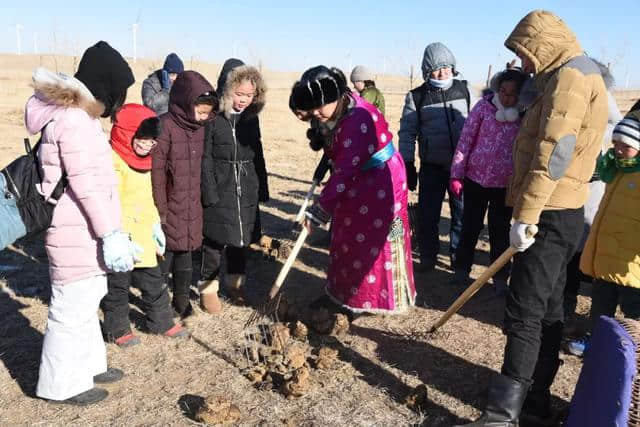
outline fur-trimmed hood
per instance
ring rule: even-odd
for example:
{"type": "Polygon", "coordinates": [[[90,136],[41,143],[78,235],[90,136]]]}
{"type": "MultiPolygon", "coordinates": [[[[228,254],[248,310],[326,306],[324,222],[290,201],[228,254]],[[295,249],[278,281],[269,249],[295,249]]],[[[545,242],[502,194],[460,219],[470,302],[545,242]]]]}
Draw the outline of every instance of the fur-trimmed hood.
{"type": "Polygon", "coordinates": [[[218,80],[219,84],[224,82],[223,86],[218,88],[218,93],[220,97],[220,110],[228,120],[233,112],[232,92],[233,87],[245,80],[251,81],[255,86],[255,95],[251,104],[244,110],[242,114],[245,118],[258,115],[265,105],[267,87],[261,74],[255,67],[244,65],[240,65],[230,68],[224,67],[218,80]]]}
{"type": "Polygon", "coordinates": [[[31,85],[34,89],[34,96],[29,100],[25,109],[25,124],[30,134],[36,134],[52,119],[55,112],[62,108],[78,108],[83,110],[92,118],[98,118],[104,113],[104,105],[94,97],[86,86],[76,78],[60,73],[55,73],[39,66],[33,73],[31,85]],[[38,114],[33,114],[33,107],[35,103],[39,103],[38,114]]]}

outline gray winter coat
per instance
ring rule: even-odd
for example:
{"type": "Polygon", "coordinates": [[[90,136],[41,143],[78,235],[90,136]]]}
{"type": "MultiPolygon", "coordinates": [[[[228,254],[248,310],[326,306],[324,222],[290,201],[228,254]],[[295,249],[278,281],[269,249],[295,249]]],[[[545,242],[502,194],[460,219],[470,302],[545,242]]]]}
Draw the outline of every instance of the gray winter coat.
{"type": "Polygon", "coordinates": [[[456,59],[447,47],[441,43],[432,43],[425,48],[422,65],[422,71],[425,83],[407,94],[400,123],[399,138],[399,148],[405,162],[415,162],[415,142],[418,141],[421,164],[431,164],[449,168],[466,118],[472,105],[471,98],[466,81],[454,79],[452,85],[446,89],[438,89],[427,82],[432,71],[444,67],[450,67],[455,73],[456,59]],[[416,107],[416,101],[421,105],[416,107]]]}
{"type": "Polygon", "coordinates": [[[142,96],[143,104],[154,111],[158,115],[164,114],[168,111],[169,99],[169,90],[162,89],[159,73],[163,70],[157,70],[145,79],[142,86],[142,96]]]}
{"type": "Polygon", "coordinates": [[[438,89],[425,82],[423,85],[409,92],[406,97],[402,116],[400,120],[399,141],[399,148],[405,162],[414,162],[415,156],[415,142],[418,141],[421,164],[432,164],[449,168],[466,118],[471,106],[470,95],[465,81],[455,80],[449,89],[438,89]],[[420,109],[416,108],[415,100],[420,101],[420,109]]]}

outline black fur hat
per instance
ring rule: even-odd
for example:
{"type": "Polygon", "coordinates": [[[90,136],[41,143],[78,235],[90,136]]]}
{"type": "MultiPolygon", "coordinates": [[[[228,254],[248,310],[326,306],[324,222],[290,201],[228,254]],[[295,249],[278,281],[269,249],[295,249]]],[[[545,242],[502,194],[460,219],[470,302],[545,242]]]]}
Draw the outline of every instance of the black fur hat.
{"type": "Polygon", "coordinates": [[[312,68],[303,73],[300,80],[293,86],[290,101],[290,107],[294,106],[296,110],[308,111],[326,104],[337,101],[347,90],[346,82],[344,76],[329,68],[321,65],[312,68]]]}
{"type": "Polygon", "coordinates": [[[142,121],[134,135],[133,139],[156,139],[159,135],[161,131],[160,120],[156,117],[151,117],[142,121]]]}

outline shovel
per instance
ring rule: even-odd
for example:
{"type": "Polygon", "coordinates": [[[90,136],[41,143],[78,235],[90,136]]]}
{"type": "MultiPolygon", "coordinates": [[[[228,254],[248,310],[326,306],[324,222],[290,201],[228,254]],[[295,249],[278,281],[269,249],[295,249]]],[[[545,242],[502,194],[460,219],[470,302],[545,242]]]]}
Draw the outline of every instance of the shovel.
{"type": "MultiPolygon", "coordinates": [[[[476,294],[481,287],[511,260],[511,259],[518,251],[514,248],[510,246],[483,272],[481,276],[474,281],[454,302],[434,325],[430,329],[427,333],[433,333],[447,322],[472,296],[476,294]]],[[[525,230],[528,238],[534,237],[537,233],[538,229],[536,225],[531,225],[525,230]]]]}

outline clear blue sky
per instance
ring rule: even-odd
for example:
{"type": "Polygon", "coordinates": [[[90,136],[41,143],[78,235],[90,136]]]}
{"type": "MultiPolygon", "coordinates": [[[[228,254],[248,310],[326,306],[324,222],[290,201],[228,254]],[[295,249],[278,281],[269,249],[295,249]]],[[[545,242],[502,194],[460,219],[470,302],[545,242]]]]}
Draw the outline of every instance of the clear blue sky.
{"type": "Polygon", "coordinates": [[[220,62],[234,54],[250,63],[257,64],[260,59],[266,67],[277,70],[302,70],[318,63],[341,66],[346,72],[350,65],[364,64],[378,72],[384,71],[406,75],[412,63],[418,70],[424,45],[439,40],[451,48],[466,79],[477,82],[485,79],[488,65],[501,66],[513,57],[503,46],[504,40],[521,17],[534,8],[550,10],[562,17],[576,33],[584,49],[592,56],[612,65],[618,87],[640,87],[640,43],[637,39],[640,11],[640,0],[622,0],[607,2],[600,0],[574,0],[529,2],[514,0],[510,2],[461,0],[439,2],[423,1],[259,1],[175,0],[170,2],[142,0],[110,0],[105,2],[32,0],[24,2],[11,1],[11,7],[0,6],[0,21],[5,35],[0,38],[0,52],[16,52],[16,24],[22,24],[22,51],[33,53],[35,32],[39,52],[80,53],[93,42],[103,38],[127,56],[132,56],[131,26],[139,17],[138,56],[160,58],[173,50],[186,60],[192,56],[200,60],[220,62]]]}

